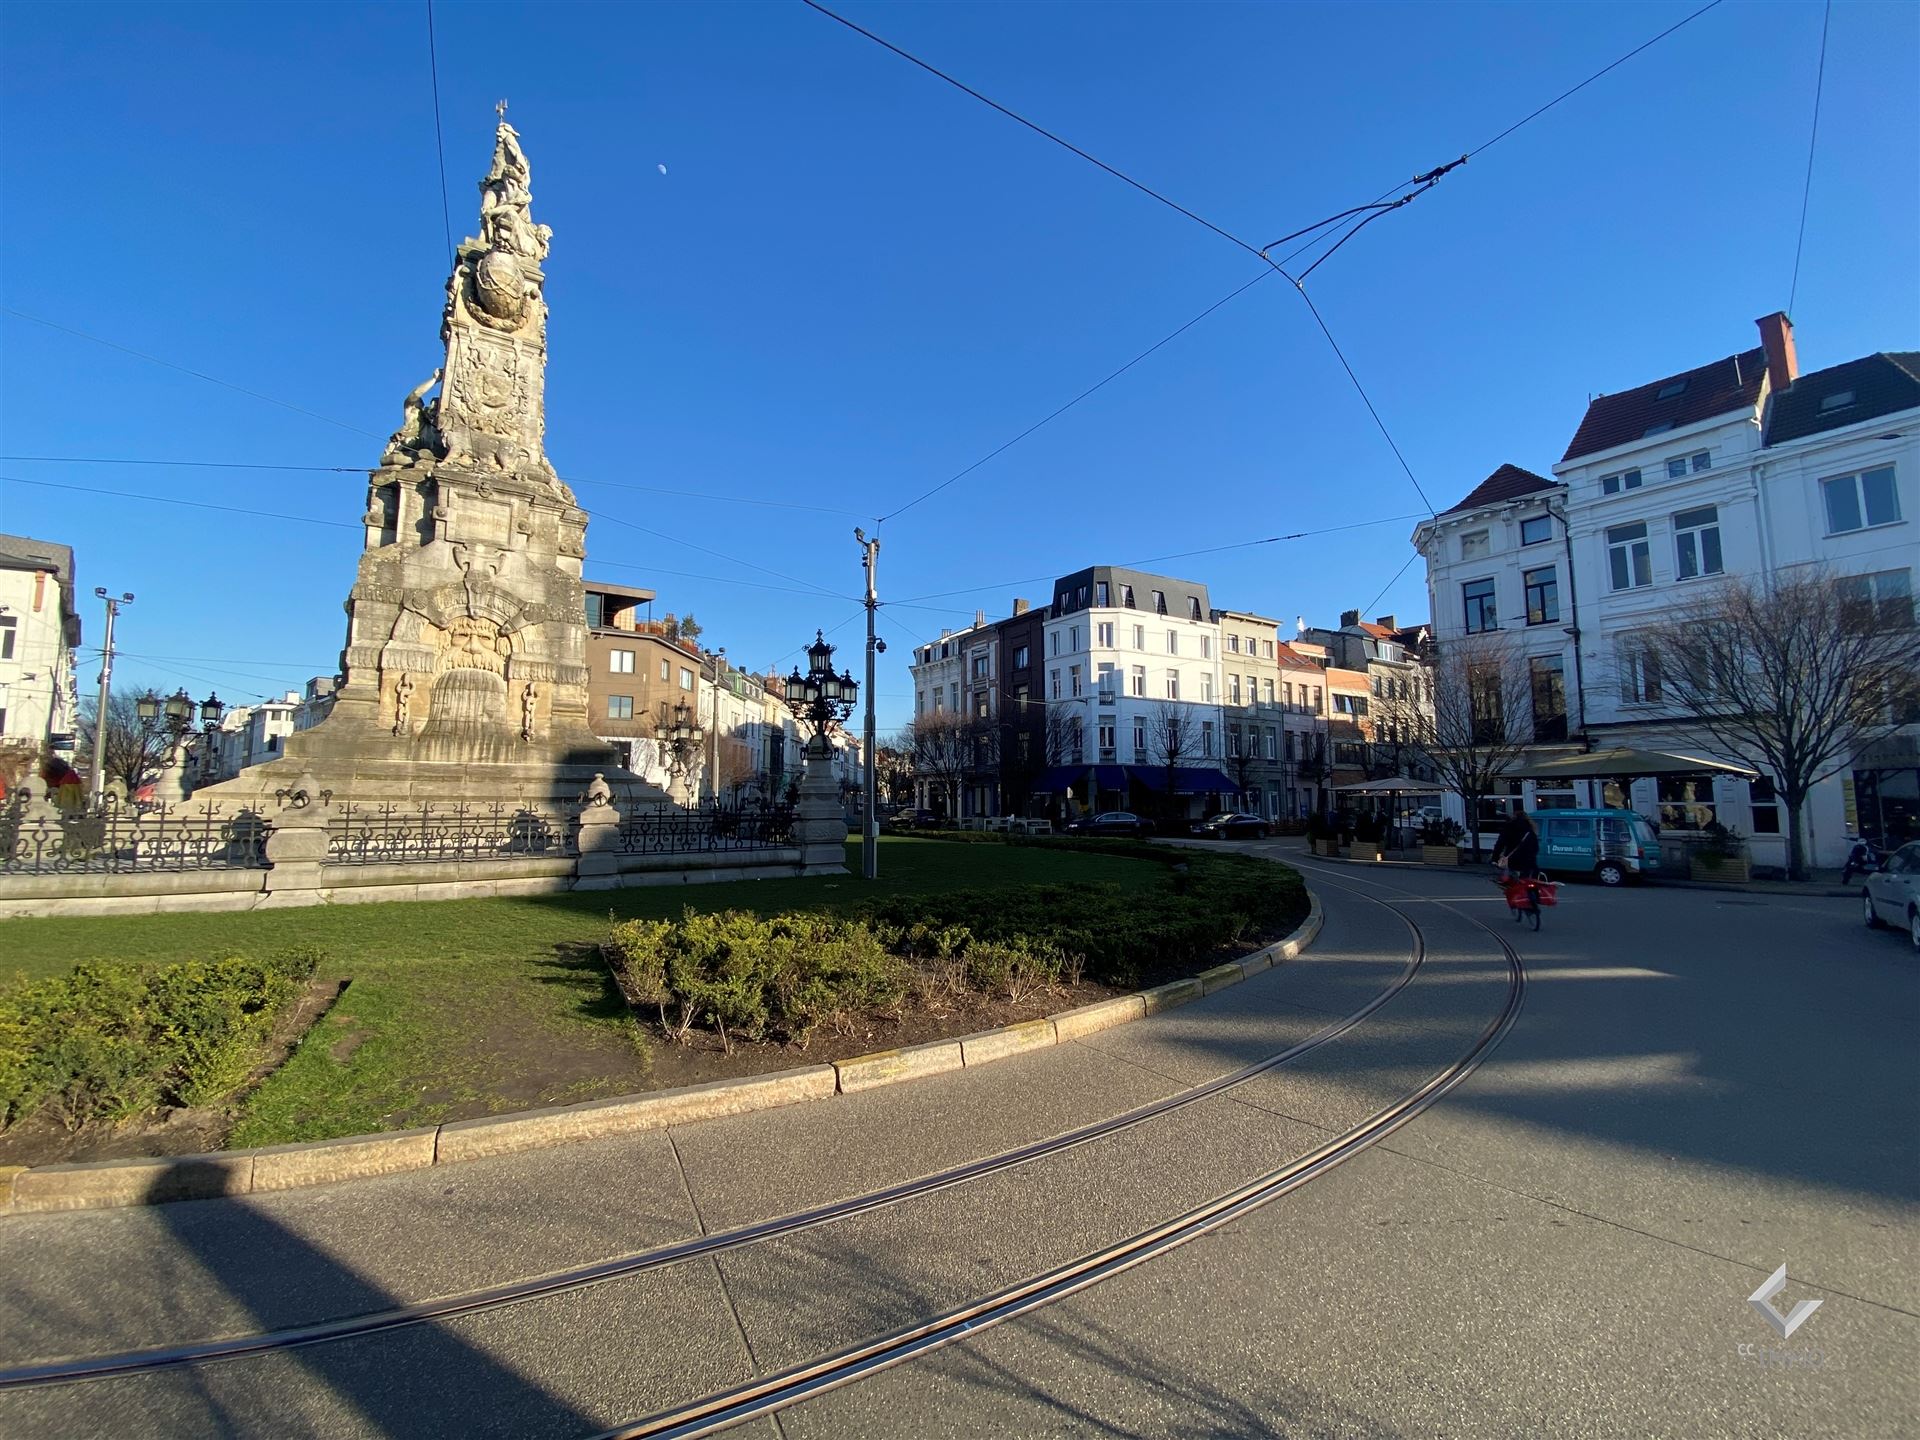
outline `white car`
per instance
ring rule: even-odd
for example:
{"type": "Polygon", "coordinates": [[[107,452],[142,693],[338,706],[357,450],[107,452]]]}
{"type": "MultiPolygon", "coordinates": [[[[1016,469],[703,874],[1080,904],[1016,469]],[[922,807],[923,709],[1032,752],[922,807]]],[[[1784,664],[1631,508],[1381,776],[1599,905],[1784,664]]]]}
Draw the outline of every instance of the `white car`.
{"type": "Polygon", "coordinates": [[[1908,933],[1915,951],[1920,951],[1920,842],[1906,844],[1888,857],[1880,870],[1866,875],[1861,893],[1866,926],[1876,929],[1888,924],[1902,926],[1908,933]]]}

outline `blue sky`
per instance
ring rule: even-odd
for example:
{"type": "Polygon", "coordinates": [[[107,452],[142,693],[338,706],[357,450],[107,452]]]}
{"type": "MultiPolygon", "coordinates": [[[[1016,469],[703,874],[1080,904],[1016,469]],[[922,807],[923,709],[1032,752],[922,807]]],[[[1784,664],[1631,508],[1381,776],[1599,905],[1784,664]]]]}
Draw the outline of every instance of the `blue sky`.
{"type": "MultiPolygon", "coordinates": [[[[471,234],[497,97],[506,96],[532,162],[536,218],[552,226],[548,452],[589,508],[675,538],[594,522],[588,574],[659,589],[658,610],[694,611],[736,662],[787,667],[817,625],[855,641],[859,566],[850,530],[977,460],[1258,272],[1247,254],[801,5],[484,6],[445,1],[434,8],[454,236],[471,234]],[[826,506],[843,515],[725,503],[717,495],[826,506]]],[[[0,474],[321,518],[313,525],[0,483],[0,527],[76,546],[89,644],[100,636],[94,584],[139,595],[123,619],[124,678],[240,699],[332,671],[357,554],[364,479],[410,388],[434,368],[446,252],[423,5],[31,6],[0,12],[0,303],[313,411],[307,415],[0,313],[0,453],[350,467],[354,473],[0,462],[0,474]]],[[[1788,304],[1821,26],[1820,4],[1726,2],[1374,224],[1308,284],[1432,501],[1443,509],[1505,460],[1543,471],[1559,457],[1587,399],[1756,344],[1753,318],[1788,304]]],[[[1459,155],[1686,14],[1695,4],[1135,6],[849,4],[843,12],[1258,245],[1459,155]]],[[[988,586],[883,615],[882,726],[907,715],[909,644],[1045,591],[1044,576],[1424,510],[1297,296],[1278,278],[1255,287],[1051,425],[882,529],[881,591],[897,600],[988,586]]],[[[1796,320],[1803,369],[1915,343],[1920,324],[1920,7],[1836,3],[1796,320]]],[[[1409,555],[1411,521],[1164,563],[1235,607],[1323,622],[1370,602],[1409,555]]],[[[1415,565],[1373,607],[1422,618],[1425,582],[1415,565]]]]}

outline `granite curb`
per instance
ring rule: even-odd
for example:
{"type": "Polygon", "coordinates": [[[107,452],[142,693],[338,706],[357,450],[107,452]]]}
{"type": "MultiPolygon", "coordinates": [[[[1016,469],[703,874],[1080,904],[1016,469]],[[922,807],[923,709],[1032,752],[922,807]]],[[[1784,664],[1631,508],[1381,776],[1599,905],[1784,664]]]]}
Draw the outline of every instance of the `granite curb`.
{"type": "Polygon", "coordinates": [[[35,1166],[0,1166],[0,1215],[110,1208],[262,1193],[409,1171],[822,1099],[982,1064],[1077,1039],[1190,1002],[1297,956],[1316,939],[1324,919],[1320,898],[1308,887],[1309,914],[1291,935],[1244,958],[1168,984],[980,1033],[778,1072],[545,1109],[451,1122],[421,1129],[205,1154],[35,1166]]]}

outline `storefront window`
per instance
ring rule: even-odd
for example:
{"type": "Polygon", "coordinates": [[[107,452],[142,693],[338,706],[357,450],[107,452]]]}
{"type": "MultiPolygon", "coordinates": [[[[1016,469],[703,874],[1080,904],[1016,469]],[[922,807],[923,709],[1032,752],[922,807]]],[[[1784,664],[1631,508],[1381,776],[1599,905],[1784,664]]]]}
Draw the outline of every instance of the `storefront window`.
{"type": "Polygon", "coordinates": [[[1780,809],[1773,781],[1765,777],[1750,782],[1749,789],[1752,834],[1782,834],[1780,809]]]}
{"type": "Polygon", "coordinates": [[[1691,831],[1703,830],[1716,819],[1712,778],[1699,776],[1661,776],[1657,780],[1658,821],[1662,827],[1691,831]]]}

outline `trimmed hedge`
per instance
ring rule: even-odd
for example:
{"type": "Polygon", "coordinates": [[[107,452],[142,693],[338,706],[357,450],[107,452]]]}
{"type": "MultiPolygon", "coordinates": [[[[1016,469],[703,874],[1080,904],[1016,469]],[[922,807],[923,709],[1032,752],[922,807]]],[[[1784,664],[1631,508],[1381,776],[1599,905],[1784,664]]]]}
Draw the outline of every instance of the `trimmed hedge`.
{"type": "Polygon", "coordinates": [[[896,1009],[919,984],[1021,998],[1081,976],[1127,988],[1212,963],[1221,948],[1299,920],[1308,906],[1299,876],[1252,858],[1090,840],[1081,846],[1161,861],[1169,870],[1164,883],[1139,887],[1051,884],[897,897],[872,904],[852,919],[800,912],[763,918],[738,910],[703,916],[690,910],[674,921],[633,920],[614,926],[607,951],[631,1005],[655,1008],[665,1032],[681,1040],[696,1026],[710,1026],[729,1047],[734,1037],[804,1043],[816,1026],[852,1012],[896,1009]]]}
{"type": "Polygon", "coordinates": [[[304,949],[261,961],[235,956],[208,961],[193,960],[155,968],[121,962],[82,962],[66,975],[46,979],[0,996],[0,1130],[45,1108],[70,1132],[94,1121],[119,1122],[162,1106],[208,1105],[241,1084],[252,1070],[282,1013],[302,995],[321,955],[304,949]]]}

